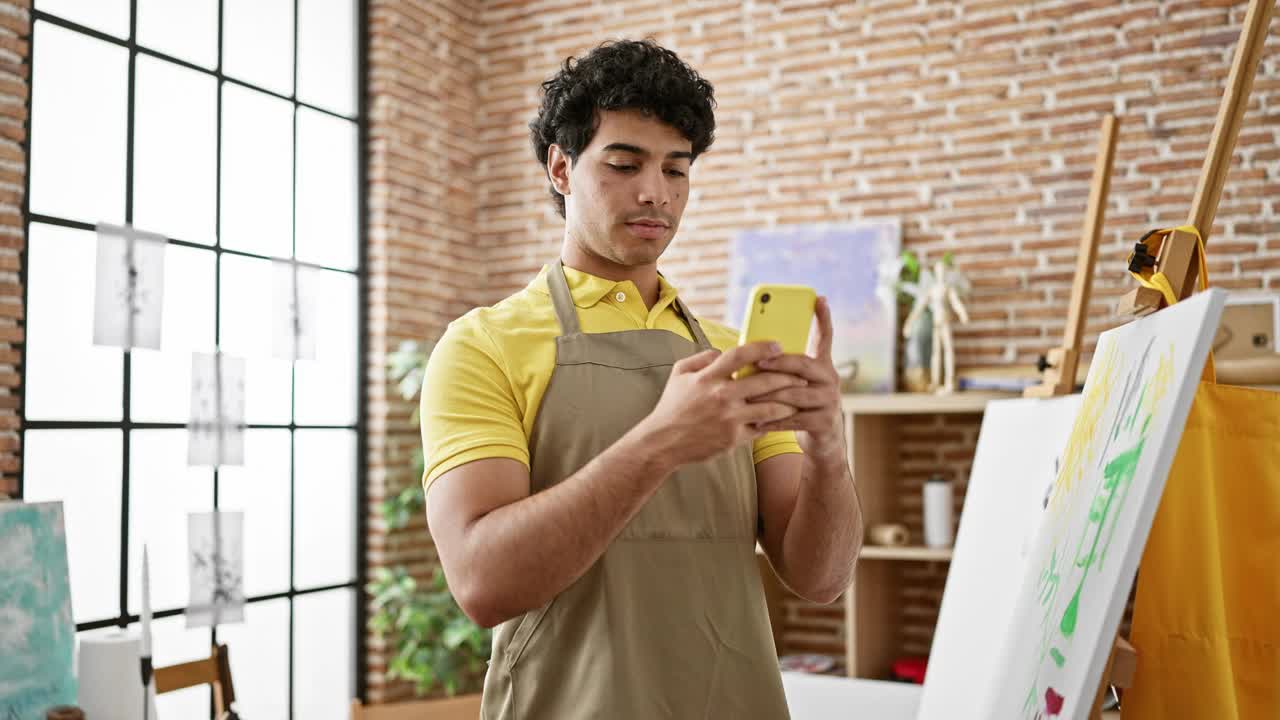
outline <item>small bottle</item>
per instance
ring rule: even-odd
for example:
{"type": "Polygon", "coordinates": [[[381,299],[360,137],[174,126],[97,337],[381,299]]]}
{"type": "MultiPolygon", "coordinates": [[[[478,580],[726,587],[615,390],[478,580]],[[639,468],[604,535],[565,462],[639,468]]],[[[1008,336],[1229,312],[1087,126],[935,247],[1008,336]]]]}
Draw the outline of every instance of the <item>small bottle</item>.
{"type": "Polygon", "coordinates": [[[923,485],[923,519],[925,544],[930,547],[948,547],[952,546],[954,533],[952,512],[953,500],[953,484],[939,475],[931,476],[923,485]]]}
{"type": "Polygon", "coordinates": [[[75,706],[61,705],[50,708],[46,714],[46,720],[86,720],[86,716],[82,710],[75,706]]]}

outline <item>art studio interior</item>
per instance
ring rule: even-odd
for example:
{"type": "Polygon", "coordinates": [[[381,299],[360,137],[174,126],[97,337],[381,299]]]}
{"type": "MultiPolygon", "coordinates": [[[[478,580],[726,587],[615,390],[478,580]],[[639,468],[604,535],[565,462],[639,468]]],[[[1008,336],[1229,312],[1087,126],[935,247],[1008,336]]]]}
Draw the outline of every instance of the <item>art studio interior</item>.
{"type": "Polygon", "coordinates": [[[1280,12],[1265,0],[0,0],[0,720],[824,720],[1275,719],[1280,694],[1280,12]]]}

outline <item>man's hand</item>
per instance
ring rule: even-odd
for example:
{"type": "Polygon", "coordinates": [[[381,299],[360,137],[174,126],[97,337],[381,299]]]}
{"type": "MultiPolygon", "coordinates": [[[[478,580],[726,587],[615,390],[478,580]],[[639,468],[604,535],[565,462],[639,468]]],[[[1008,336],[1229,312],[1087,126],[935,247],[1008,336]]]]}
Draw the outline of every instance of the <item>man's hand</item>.
{"type": "Polygon", "coordinates": [[[779,404],[795,408],[796,412],[788,417],[768,422],[758,428],[763,431],[793,430],[798,432],[797,439],[808,458],[816,462],[830,461],[843,463],[847,461],[843,444],[839,376],[834,367],[831,354],[833,330],[829,306],[825,297],[818,297],[815,309],[819,332],[810,340],[809,355],[784,355],[767,358],[757,363],[758,368],[772,374],[784,374],[805,382],[750,398],[750,402],[770,405],[779,404]]]}
{"type": "Polygon", "coordinates": [[[806,381],[798,375],[775,372],[761,372],[736,380],[731,377],[739,369],[754,364],[762,368],[765,359],[778,357],[781,351],[774,343],[759,342],[736,347],[723,353],[712,349],[684,359],[675,364],[657,406],[641,423],[641,429],[661,439],[660,445],[677,465],[705,460],[727,450],[752,441],[764,434],[763,427],[770,423],[782,421],[795,413],[796,409],[785,402],[765,399],[768,395],[804,385],[806,381]]]}

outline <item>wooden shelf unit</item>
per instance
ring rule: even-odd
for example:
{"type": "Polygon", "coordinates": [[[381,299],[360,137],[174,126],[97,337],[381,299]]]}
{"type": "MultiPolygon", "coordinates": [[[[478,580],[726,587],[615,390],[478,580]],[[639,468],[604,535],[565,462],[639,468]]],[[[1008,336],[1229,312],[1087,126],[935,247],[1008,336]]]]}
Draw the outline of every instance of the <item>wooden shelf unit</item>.
{"type": "MultiPolygon", "coordinates": [[[[990,401],[1017,397],[1011,393],[983,392],[960,392],[950,395],[903,393],[880,395],[846,395],[843,402],[847,443],[853,475],[860,491],[865,526],[902,521],[897,515],[900,489],[898,429],[908,416],[961,414],[980,416],[990,401]]],[[[895,547],[864,545],[853,584],[844,597],[846,664],[849,677],[888,679],[893,661],[903,654],[901,637],[905,622],[900,591],[912,581],[904,576],[904,563],[934,563],[945,576],[952,549],[921,547],[921,537],[912,537],[913,546],[895,547]]],[[[957,508],[963,500],[957,497],[957,508]]]]}

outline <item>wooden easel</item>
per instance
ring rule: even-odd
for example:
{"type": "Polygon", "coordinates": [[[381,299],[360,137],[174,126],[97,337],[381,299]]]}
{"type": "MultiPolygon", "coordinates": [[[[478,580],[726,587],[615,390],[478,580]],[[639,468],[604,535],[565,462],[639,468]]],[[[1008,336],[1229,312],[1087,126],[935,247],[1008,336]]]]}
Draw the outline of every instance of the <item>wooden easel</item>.
{"type": "MultiPolygon", "coordinates": [[[[1251,0],[1237,46],[1205,160],[1186,224],[1194,226],[1207,244],[1258,65],[1276,0],[1251,0]]],[[[1166,237],[1154,259],[1154,269],[1167,276],[1174,295],[1179,299],[1185,299],[1195,290],[1198,271],[1197,244],[1194,235],[1183,232],[1175,232],[1166,237]]],[[[1144,316],[1168,304],[1159,291],[1139,286],[1122,298],[1116,312],[1123,316],[1144,316]]],[[[1134,257],[1137,262],[1152,265],[1151,258],[1134,257]]]]}
{"type": "Polygon", "coordinates": [[[1025,388],[1024,397],[1050,397],[1070,394],[1074,390],[1097,250],[1102,230],[1115,152],[1117,131],[1117,117],[1109,114],[1103,118],[1100,140],[1092,177],[1084,225],[1081,235],[1067,322],[1062,346],[1051,350],[1041,360],[1039,368],[1045,375],[1042,384],[1025,388]]]}

